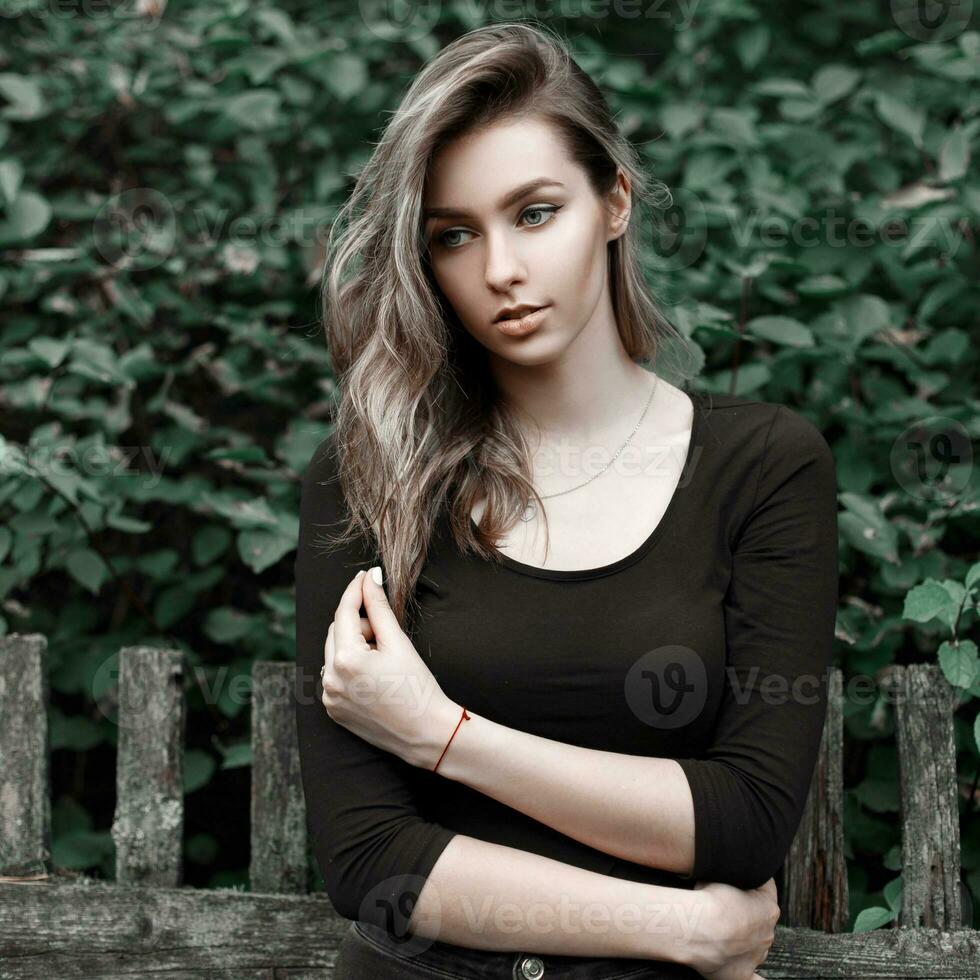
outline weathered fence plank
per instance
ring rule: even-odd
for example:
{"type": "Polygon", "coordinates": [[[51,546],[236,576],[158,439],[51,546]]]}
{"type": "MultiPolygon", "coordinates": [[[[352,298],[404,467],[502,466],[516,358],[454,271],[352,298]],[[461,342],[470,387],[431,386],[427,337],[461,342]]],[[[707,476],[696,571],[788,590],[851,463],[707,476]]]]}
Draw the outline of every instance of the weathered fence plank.
{"type": "Polygon", "coordinates": [[[117,803],[111,832],[116,848],[116,881],[125,884],[178,885],[182,878],[183,830],[183,751],[185,727],[185,709],[183,657],[179,650],[165,650],[149,647],[126,647],[119,652],[119,698],[117,760],[117,803]]]}
{"type": "Polygon", "coordinates": [[[301,894],[307,890],[308,872],[307,829],[296,733],[294,702],[295,663],[259,662],[253,667],[251,829],[250,882],[252,891],[301,894]]]}
{"type": "Polygon", "coordinates": [[[303,970],[318,980],[330,978],[337,947],[350,923],[336,915],[325,894],[306,896],[265,895],[230,889],[207,889],[131,886],[85,879],[73,884],[0,884],[0,980],[91,980],[119,977],[162,980],[227,976],[229,980],[254,976],[269,980],[275,969],[303,970]]]}
{"type": "Polygon", "coordinates": [[[901,802],[902,831],[903,897],[899,923],[904,926],[925,926],[951,930],[963,928],[960,895],[960,846],[953,717],[957,694],[936,664],[917,664],[908,666],[894,665],[883,671],[882,684],[895,708],[896,734],[901,802]]]}
{"type": "Polygon", "coordinates": [[[47,640],[40,634],[21,635],[0,636],[0,874],[15,876],[43,872],[50,857],[50,824],[49,745],[47,715],[49,696],[46,663],[47,640]]]}
{"type": "Polygon", "coordinates": [[[820,752],[804,814],[785,863],[780,923],[792,927],[804,927],[832,933],[845,931],[849,918],[846,860],[844,852],[842,759],[843,753],[843,690],[842,671],[835,667],[829,674],[827,691],[828,705],[820,752]]]}

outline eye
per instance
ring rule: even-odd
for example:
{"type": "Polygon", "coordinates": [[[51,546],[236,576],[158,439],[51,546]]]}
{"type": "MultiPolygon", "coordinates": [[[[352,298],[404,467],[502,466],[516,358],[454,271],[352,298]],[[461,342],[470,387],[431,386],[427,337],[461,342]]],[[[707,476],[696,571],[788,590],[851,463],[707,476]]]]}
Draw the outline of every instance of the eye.
{"type": "MultiPolygon", "coordinates": [[[[522,216],[534,213],[554,215],[559,210],[558,206],[547,205],[531,206],[524,212],[522,216]]],[[[546,221],[534,222],[531,226],[535,227],[539,225],[549,223],[546,221]]]]}
{"type": "MultiPolygon", "coordinates": [[[[464,234],[470,233],[465,229],[457,228],[448,229],[436,237],[436,241],[441,245],[450,250],[457,248],[460,243],[451,243],[445,240],[447,235],[464,234]]],[[[547,214],[552,216],[560,210],[562,206],[548,205],[535,205],[529,207],[523,211],[521,217],[536,213],[543,214],[547,214]]],[[[531,223],[528,227],[538,227],[548,223],[548,220],[541,220],[531,223]]]]}

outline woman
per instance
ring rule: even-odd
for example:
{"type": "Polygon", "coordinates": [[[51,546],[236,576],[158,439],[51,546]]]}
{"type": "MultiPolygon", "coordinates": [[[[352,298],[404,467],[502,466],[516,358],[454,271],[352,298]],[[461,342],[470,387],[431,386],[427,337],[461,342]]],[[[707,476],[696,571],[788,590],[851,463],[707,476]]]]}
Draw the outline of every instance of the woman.
{"type": "Polygon", "coordinates": [[[647,291],[637,258],[635,206],[651,196],[629,143],[618,134],[601,94],[551,33],[522,23],[473,30],[445,48],[415,79],[337,220],[347,226],[330,251],[324,293],[327,340],[341,392],[334,427],[304,473],[297,559],[297,729],[308,825],[331,903],[351,924],[335,962],[337,978],[560,977],[570,980],[679,976],[750,980],[770,949],[779,912],[775,882],[805,806],[822,732],[837,596],[836,486],[833,456],[816,427],[788,407],[684,389],[642,366],[659,354],[672,329],[647,291]],[[362,572],[377,564],[382,584],[362,572]]]}

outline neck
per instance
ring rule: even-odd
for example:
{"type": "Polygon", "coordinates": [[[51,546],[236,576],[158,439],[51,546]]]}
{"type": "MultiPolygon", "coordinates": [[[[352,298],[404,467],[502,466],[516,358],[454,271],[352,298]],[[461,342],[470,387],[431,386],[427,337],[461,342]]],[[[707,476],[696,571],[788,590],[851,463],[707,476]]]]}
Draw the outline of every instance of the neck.
{"type": "Polygon", "coordinates": [[[532,445],[540,441],[566,441],[576,444],[606,444],[624,438],[644,410],[656,379],[653,372],[632,361],[622,346],[614,326],[605,331],[594,330],[593,323],[584,329],[562,356],[542,365],[526,365],[494,359],[492,366],[496,384],[503,398],[517,414],[523,431],[532,445]]]}

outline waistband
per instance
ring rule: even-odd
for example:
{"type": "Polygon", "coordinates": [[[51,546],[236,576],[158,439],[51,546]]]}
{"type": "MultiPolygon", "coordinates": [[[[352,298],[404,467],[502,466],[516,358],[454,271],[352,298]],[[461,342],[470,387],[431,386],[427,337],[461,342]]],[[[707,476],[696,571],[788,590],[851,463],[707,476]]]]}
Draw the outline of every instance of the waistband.
{"type": "Polygon", "coordinates": [[[462,980],[570,980],[704,980],[694,969],[673,962],[655,961],[626,957],[581,957],[539,953],[532,951],[488,951],[412,936],[400,938],[374,924],[354,920],[351,927],[357,938],[410,965],[462,980]]]}

